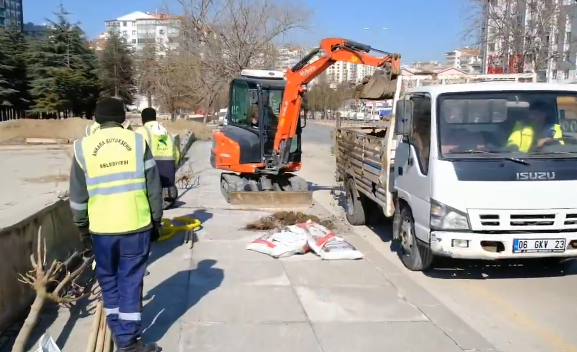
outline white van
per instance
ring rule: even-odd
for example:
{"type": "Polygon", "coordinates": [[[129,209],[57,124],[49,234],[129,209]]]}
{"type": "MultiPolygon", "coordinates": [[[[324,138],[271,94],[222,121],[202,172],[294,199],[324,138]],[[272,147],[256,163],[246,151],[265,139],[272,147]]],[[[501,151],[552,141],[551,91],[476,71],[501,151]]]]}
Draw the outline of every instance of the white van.
{"type": "Polygon", "coordinates": [[[223,125],[227,125],[227,121],[228,109],[226,108],[222,109],[220,109],[218,113],[218,124],[222,126],[223,125]]]}

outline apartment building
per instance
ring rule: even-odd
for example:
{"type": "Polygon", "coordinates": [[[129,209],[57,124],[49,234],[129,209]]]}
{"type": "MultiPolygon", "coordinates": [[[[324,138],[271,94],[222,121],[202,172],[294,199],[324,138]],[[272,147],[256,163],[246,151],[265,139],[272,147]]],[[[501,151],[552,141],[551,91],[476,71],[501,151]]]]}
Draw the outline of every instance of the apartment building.
{"type": "Polygon", "coordinates": [[[326,75],[327,79],[329,82],[338,84],[346,82],[355,83],[360,83],[364,77],[370,76],[375,72],[376,68],[371,66],[364,65],[345,62],[337,62],[326,70],[327,74],[326,75]]]}
{"type": "Polygon", "coordinates": [[[18,25],[22,30],[23,26],[23,0],[0,0],[0,27],[4,27],[14,25],[18,25]]]}
{"type": "MultiPolygon", "coordinates": [[[[109,32],[116,29],[126,41],[126,43],[136,50],[141,50],[148,44],[157,44],[159,48],[172,49],[178,47],[178,18],[156,12],[154,13],[137,11],[120,17],[116,19],[105,21],[106,30],[97,40],[104,41],[109,32]]],[[[97,50],[101,49],[103,45],[96,45],[97,50]]]]}
{"type": "Polygon", "coordinates": [[[577,36],[571,34],[577,32],[577,2],[573,0],[489,0],[486,4],[484,26],[481,32],[482,41],[481,52],[483,73],[507,73],[537,72],[538,81],[562,81],[577,78],[576,62],[577,58],[577,36]],[[507,28],[508,24],[504,13],[515,14],[516,22],[524,26],[525,38],[509,38],[508,43],[498,28],[507,28]],[[530,44],[535,48],[535,43],[539,43],[541,47],[540,57],[545,58],[537,63],[538,67],[534,67],[528,48],[530,44]],[[544,33],[539,35],[533,33],[544,33]]]}
{"type": "Polygon", "coordinates": [[[477,74],[481,72],[482,67],[482,63],[480,51],[478,48],[473,48],[466,47],[457,49],[444,53],[445,61],[444,66],[453,68],[461,70],[467,73],[473,74],[477,74]]]}
{"type": "Polygon", "coordinates": [[[38,39],[42,39],[46,38],[48,28],[47,24],[37,25],[33,23],[29,22],[23,25],[23,32],[26,36],[38,39]]]}

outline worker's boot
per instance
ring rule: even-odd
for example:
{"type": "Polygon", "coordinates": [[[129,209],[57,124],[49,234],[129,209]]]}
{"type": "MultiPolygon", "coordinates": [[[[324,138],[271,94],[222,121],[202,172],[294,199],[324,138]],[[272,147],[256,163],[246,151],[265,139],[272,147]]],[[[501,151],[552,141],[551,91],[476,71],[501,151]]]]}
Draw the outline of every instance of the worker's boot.
{"type": "Polygon", "coordinates": [[[120,348],[116,351],[119,352],[160,352],[163,350],[155,343],[144,344],[140,339],[136,343],[130,346],[124,348],[120,348]]]}

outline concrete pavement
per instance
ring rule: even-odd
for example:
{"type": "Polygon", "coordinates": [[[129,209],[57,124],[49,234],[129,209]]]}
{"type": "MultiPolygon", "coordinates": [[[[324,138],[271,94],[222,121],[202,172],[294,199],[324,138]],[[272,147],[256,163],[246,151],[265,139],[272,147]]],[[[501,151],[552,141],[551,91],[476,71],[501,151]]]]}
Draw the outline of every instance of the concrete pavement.
{"type": "Polygon", "coordinates": [[[65,150],[69,150],[69,147],[23,146],[0,146],[0,168],[2,172],[2,182],[0,182],[0,228],[11,225],[25,218],[32,213],[41,209],[47,204],[51,203],[57,198],[59,190],[67,190],[71,161],[65,150]]]}
{"type": "MultiPolygon", "coordinates": [[[[381,269],[390,282],[409,281],[420,286],[484,337],[499,350],[504,352],[577,351],[577,338],[573,329],[577,322],[576,310],[573,301],[577,294],[577,267],[574,262],[562,271],[521,267],[500,267],[481,262],[459,261],[445,261],[440,268],[424,273],[408,272],[390,248],[390,228],[386,226],[371,228],[355,227],[355,232],[387,260],[381,269]]],[[[300,175],[317,184],[315,199],[336,215],[342,215],[343,209],[339,206],[340,192],[331,195],[331,189],[336,189],[334,179],[334,157],[330,156],[330,126],[310,123],[304,133],[304,152],[308,160],[314,159],[314,166],[308,167],[306,162],[300,175]]]]}
{"type": "MultiPolygon", "coordinates": [[[[263,351],[336,352],[356,350],[362,351],[425,352],[494,351],[492,346],[427,292],[401,273],[391,276],[391,270],[395,268],[381,253],[347,226],[340,226],[339,233],[366,255],[367,260],[330,262],[322,261],[312,254],[276,260],[265,255],[245,250],[245,246],[261,234],[242,230],[245,224],[268,213],[228,209],[218,190],[218,171],[211,169],[208,163],[209,142],[197,142],[188,153],[190,166],[198,172],[199,180],[190,191],[183,193],[179,207],[165,213],[168,218],[184,215],[194,216],[204,223],[193,249],[183,244],[181,236],[153,245],[149,269],[151,274],[145,278],[144,339],[158,341],[165,351],[263,351]]],[[[92,318],[85,309],[80,308],[70,311],[60,308],[56,314],[45,313],[37,332],[50,331],[64,352],[84,349],[92,318]]],[[[319,170],[317,159],[313,168],[312,152],[306,151],[305,170],[319,170]]],[[[327,210],[317,205],[310,210],[321,216],[331,215],[327,210]]],[[[330,163],[326,157],[322,163],[323,174],[329,170],[330,163]]],[[[319,184],[331,178],[326,174],[319,184]]],[[[320,194],[331,192],[316,188],[320,194]]]]}

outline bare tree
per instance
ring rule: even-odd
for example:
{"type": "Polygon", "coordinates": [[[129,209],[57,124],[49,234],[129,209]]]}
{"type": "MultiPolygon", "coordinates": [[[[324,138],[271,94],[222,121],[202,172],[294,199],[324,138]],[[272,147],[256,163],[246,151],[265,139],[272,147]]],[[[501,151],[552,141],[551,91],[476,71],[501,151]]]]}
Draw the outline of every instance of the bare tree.
{"type": "Polygon", "coordinates": [[[554,0],[468,0],[465,10],[466,14],[466,20],[469,25],[464,32],[463,38],[468,42],[473,42],[487,49],[489,58],[494,60],[489,65],[500,67],[504,73],[536,72],[550,68],[562,70],[569,69],[574,63],[575,51],[571,57],[572,44],[576,42],[571,36],[570,22],[572,11],[571,5],[565,6],[562,1],[554,0]]]}
{"type": "Polygon", "coordinates": [[[135,78],[139,92],[147,97],[147,103],[148,107],[152,107],[153,103],[152,98],[154,95],[154,88],[156,85],[156,70],[159,64],[157,54],[159,51],[155,44],[147,44],[143,49],[135,55],[135,59],[136,73],[135,78]]]}

